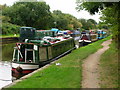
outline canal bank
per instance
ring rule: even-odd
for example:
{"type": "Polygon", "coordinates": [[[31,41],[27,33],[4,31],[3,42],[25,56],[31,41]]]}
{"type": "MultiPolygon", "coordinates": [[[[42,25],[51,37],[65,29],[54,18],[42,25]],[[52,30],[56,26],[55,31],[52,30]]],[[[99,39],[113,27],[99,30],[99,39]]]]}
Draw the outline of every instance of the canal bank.
{"type": "Polygon", "coordinates": [[[102,42],[107,40],[111,38],[109,37],[104,39],[103,39],[91,44],[89,44],[89,45],[75,50],[71,53],[66,56],[61,58],[53,63],[52,63],[45,68],[39,69],[39,70],[32,73],[27,76],[24,77],[20,79],[5,87],[3,88],[81,88],[82,72],[82,65],[83,59],[84,59],[91,54],[95,52],[99,49],[102,48],[101,44],[102,42]]]}
{"type": "Polygon", "coordinates": [[[13,43],[17,42],[19,39],[19,37],[3,37],[5,38],[0,38],[0,44],[4,44],[13,43]]]}

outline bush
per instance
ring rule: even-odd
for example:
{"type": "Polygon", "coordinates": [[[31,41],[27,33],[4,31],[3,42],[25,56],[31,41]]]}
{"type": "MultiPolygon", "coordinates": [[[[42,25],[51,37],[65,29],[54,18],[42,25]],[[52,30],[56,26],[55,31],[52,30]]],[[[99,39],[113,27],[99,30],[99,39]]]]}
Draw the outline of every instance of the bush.
{"type": "Polygon", "coordinates": [[[2,33],[3,35],[14,34],[18,34],[19,32],[20,26],[9,23],[2,23],[2,33]]]}

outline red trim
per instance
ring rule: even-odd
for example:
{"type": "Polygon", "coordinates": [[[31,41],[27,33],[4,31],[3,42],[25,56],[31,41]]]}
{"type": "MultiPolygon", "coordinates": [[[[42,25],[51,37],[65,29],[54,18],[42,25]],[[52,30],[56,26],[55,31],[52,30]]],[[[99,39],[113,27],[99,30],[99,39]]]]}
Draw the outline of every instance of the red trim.
{"type": "Polygon", "coordinates": [[[15,71],[17,69],[13,68],[12,67],[12,71],[15,71]]]}
{"type": "MultiPolygon", "coordinates": [[[[22,72],[23,74],[27,74],[32,72],[37,69],[32,69],[30,70],[23,70],[22,72]]],[[[11,70],[15,72],[17,70],[15,68],[11,68],[13,69],[11,70]]]]}
{"type": "Polygon", "coordinates": [[[84,36],[80,39],[83,40],[89,40],[87,36],[86,35],[82,35],[84,36]]]}
{"type": "Polygon", "coordinates": [[[21,73],[26,74],[33,72],[35,70],[22,70],[24,71],[21,73]]]}
{"type": "Polygon", "coordinates": [[[46,31],[44,30],[36,30],[39,31],[46,31]]]}

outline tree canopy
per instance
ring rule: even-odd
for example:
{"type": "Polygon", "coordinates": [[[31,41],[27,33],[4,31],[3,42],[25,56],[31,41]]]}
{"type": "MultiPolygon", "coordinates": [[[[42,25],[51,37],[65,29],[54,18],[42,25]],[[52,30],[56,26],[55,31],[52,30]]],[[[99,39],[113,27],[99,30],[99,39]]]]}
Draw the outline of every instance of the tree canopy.
{"type": "Polygon", "coordinates": [[[72,15],[67,13],[63,13],[63,12],[59,10],[55,10],[52,12],[50,12],[50,6],[45,3],[47,2],[39,2],[36,0],[32,0],[32,2],[22,2],[25,0],[20,0],[20,2],[17,2],[12,5],[13,6],[0,5],[0,9],[2,10],[2,16],[0,16],[0,20],[1,18],[3,22],[2,21],[3,27],[2,25],[3,33],[3,34],[7,34],[18,33],[19,31],[18,27],[22,26],[33,27],[39,29],[52,29],[50,28],[55,27],[62,30],[74,30],[78,28],[85,29],[95,29],[96,27],[96,21],[92,20],[94,19],[85,20],[85,22],[81,21],[83,20],[78,19],[72,15]],[[12,30],[17,29],[15,32],[12,30]],[[9,28],[12,27],[14,28],[9,28]]]}
{"type": "MultiPolygon", "coordinates": [[[[118,17],[120,13],[120,9],[119,8],[118,10],[119,6],[120,3],[118,2],[82,2],[81,4],[80,0],[77,0],[77,5],[76,9],[79,11],[84,9],[88,11],[89,12],[91,13],[89,14],[95,14],[95,12],[100,12],[98,11],[102,10],[102,17],[101,18],[102,22],[101,23],[108,25],[110,27],[111,27],[112,32],[114,41],[118,43],[120,40],[120,35],[119,37],[120,33],[120,29],[119,31],[120,27],[119,29],[120,23],[120,18],[118,18],[118,17]]],[[[119,46],[120,48],[120,45],[119,46]]]]}
{"type": "Polygon", "coordinates": [[[97,22],[96,21],[92,19],[88,19],[88,20],[81,18],[83,19],[79,19],[79,22],[83,23],[82,24],[82,28],[86,30],[95,29],[96,29],[96,26],[97,22]]]}
{"type": "Polygon", "coordinates": [[[53,14],[54,22],[56,22],[56,27],[62,29],[68,29],[73,30],[74,29],[81,28],[82,25],[81,22],[77,21],[79,20],[73,16],[69,14],[62,13],[62,12],[58,10],[54,10],[52,16],[53,14]]]}
{"type": "Polygon", "coordinates": [[[26,26],[32,26],[38,28],[40,27],[46,29],[49,25],[49,23],[51,15],[50,16],[51,12],[49,10],[50,8],[48,4],[47,6],[45,2],[16,2],[13,6],[9,7],[7,7],[7,8],[3,10],[3,15],[7,16],[11,18],[11,21],[9,21],[13,24],[15,24],[23,26],[23,25],[26,26]]]}

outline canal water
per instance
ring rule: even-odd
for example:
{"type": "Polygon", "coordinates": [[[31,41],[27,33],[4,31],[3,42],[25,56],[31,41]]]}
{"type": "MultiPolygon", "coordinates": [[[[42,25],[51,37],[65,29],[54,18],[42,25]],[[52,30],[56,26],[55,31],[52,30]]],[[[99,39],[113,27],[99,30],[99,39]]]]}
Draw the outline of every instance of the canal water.
{"type": "Polygon", "coordinates": [[[12,83],[11,69],[11,63],[13,52],[14,46],[15,48],[15,43],[10,43],[12,44],[6,44],[2,45],[1,43],[0,48],[0,88],[1,88],[11,83],[12,83]]]}

